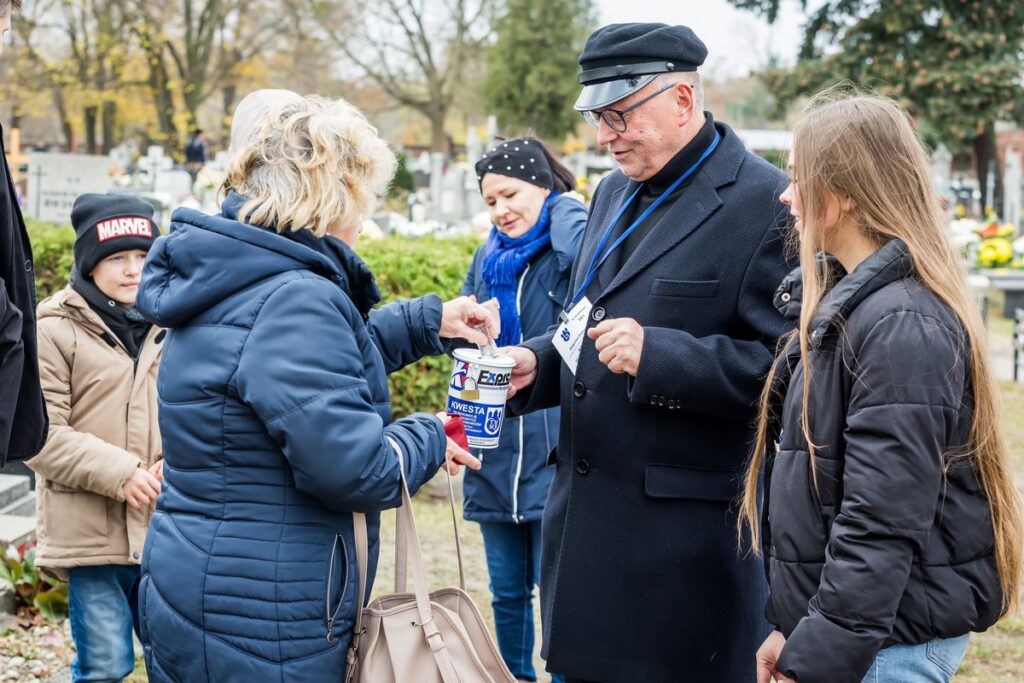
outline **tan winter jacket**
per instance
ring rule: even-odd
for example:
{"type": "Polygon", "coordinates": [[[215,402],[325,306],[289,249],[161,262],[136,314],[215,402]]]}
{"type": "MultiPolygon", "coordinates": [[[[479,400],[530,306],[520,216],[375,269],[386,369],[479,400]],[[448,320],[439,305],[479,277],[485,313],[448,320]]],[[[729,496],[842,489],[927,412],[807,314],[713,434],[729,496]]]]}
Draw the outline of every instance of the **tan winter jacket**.
{"type": "Polygon", "coordinates": [[[157,374],[164,332],[154,325],[143,342],[136,367],[132,357],[79,293],[67,287],[38,305],[39,355],[42,385],[50,420],[49,435],[44,449],[27,463],[37,474],[37,565],[50,569],[106,564],[125,565],[140,563],[152,507],[136,511],[125,503],[122,486],[137,467],[149,467],[163,456],[157,418],[157,374]]]}

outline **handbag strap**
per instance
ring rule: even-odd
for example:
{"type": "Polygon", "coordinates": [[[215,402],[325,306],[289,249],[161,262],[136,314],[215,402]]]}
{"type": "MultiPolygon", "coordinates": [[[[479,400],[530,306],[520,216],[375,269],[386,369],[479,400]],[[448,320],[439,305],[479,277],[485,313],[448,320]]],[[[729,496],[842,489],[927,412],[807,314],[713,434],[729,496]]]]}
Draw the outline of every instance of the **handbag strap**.
{"type": "MultiPolygon", "coordinates": [[[[402,517],[396,514],[395,568],[394,589],[395,593],[404,593],[407,589],[407,561],[408,555],[407,542],[402,517]]],[[[454,499],[454,489],[451,475],[445,470],[447,481],[450,507],[453,525],[458,565],[459,573],[459,585],[462,590],[466,591],[466,585],[460,529],[454,499]]]]}
{"type": "MultiPolygon", "coordinates": [[[[432,615],[418,536],[416,529],[411,500],[405,475],[403,452],[397,441],[388,436],[388,441],[397,454],[402,488],[402,504],[395,514],[399,522],[398,528],[403,534],[412,570],[415,599],[419,620],[418,626],[422,628],[439,670],[443,683],[460,683],[449,653],[432,615]]],[[[356,544],[357,562],[359,569],[359,601],[352,644],[348,653],[349,677],[354,668],[353,664],[357,658],[358,640],[363,632],[363,609],[366,599],[366,582],[368,551],[368,538],[365,515],[361,513],[353,513],[353,521],[356,544]]],[[[459,552],[460,578],[462,578],[461,546],[459,552]]],[[[449,480],[450,496],[452,491],[449,480]]]]}

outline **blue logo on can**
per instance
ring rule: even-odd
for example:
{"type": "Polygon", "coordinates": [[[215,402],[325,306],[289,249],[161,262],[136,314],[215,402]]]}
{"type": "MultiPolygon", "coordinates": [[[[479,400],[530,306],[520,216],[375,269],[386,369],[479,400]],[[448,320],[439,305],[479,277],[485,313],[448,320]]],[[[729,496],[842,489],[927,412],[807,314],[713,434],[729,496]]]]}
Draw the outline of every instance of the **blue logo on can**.
{"type": "Polygon", "coordinates": [[[484,432],[489,435],[493,436],[497,436],[499,433],[504,407],[498,407],[496,408],[488,408],[485,416],[484,427],[484,432]]]}

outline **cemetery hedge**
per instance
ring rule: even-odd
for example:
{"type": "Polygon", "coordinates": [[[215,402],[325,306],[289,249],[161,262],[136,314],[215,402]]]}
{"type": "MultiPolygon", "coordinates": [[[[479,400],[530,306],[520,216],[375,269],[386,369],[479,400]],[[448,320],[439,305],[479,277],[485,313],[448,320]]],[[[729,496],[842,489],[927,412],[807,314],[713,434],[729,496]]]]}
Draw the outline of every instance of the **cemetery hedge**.
{"type": "MultiPolygon", "coordinates": [[[[446,239],[393,237],[380,240],[365,240],[358,243],[356,249],[376,275],[384,302],[435,292],[445,300],[458,294],[473,254],[481,242],[477,237],[446,239]]],[[[393,410],[396,417],[419,411],[436,412],[444,408],[451,362],[446,356],[422,359],[390,377],[393,410]]],[[[70,227],[27,221],[35,259],[37,292],[40,301],[66,285],[72,262],[73,231],[70,227]]]]}

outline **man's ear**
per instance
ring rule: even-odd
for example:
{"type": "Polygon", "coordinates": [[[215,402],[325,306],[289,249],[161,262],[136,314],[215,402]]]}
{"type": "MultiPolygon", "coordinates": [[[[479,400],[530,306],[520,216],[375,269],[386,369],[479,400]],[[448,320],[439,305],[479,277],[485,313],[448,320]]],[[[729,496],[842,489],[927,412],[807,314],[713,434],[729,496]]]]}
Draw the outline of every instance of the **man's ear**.
{"type": "Polygon", "coordinates": [[[674,85],[674,95],[680,115],[680,127],[685,126],[691,120],[695,113],[693,90],[686,82],[680,82],[674,85]]]}

